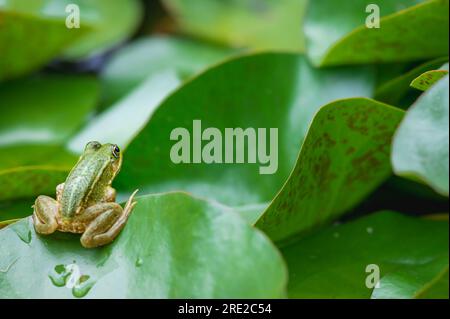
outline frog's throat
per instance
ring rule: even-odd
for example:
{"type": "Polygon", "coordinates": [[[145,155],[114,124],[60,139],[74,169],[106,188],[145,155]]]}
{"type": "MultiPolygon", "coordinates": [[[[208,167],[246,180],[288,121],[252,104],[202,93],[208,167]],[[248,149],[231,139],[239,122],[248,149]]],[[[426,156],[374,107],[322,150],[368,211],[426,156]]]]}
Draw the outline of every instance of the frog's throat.
{"type": "Polygon", "coordinates": [[[75,216],[81,210],[99,181],[108,166],[108,161],[100,161],[97,159],[92,159],[90,160],[80,161],[72,170],[66,180],[61,199],[61,214],[63,218],[70,218],[75,216]]]}

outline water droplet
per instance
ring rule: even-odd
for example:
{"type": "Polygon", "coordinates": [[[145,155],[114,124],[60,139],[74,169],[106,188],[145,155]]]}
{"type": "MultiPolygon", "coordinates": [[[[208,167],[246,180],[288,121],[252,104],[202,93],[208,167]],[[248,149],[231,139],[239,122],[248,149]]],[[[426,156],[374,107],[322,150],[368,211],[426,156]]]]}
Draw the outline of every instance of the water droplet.
{"type": "Polygon", "coordinates": [[[27,224],[20,223],[16,223],[12,228],[13,230],[17,235],[21,241],[27,244],[30,244],[32,239],[32,234],[27,224]]]}
{"type": "Polygon", "coordinates": [[[66,271],[66,266],[61,264],[61,265],[54,266],[56,267],[54,269],[56,273],[61,274],[66,271]]]}
{"type": "Polygon", "coordinates": [[[373,234],[373,230],[374,231],[372,227],[367,227],[366,230],[368,234],[373,234]]]}
{"type": "Polygon", "coordinates": [[[28,244],[31,243],[32,238],[32,234],[30,230],[29,232],[28,230],[27,235],[24,241],[25,242],[28,244]]]}
{"type": "Polygon", "coordinates": [[[336,231],[333,235],[334,238],[339,238],[340,236],[341,235],[337,232],[336,231]]]}
{"type": "Polygon", "coordinates": [[[142,266],[143,263],[143,259],[139,257],[138,257],[135,262],[135,266],[138,267],[142,266]]]}
{"type": "Polygon", "coordinates": [[[72,288],[72,292],[73,296],[77,298],[81,298],[87,295],[87,294],[93,286],[95,281],[91,280],[90,281],[90,276],[86,275],[82,275],[79,279],[76,285],[72,288]]]}
{"type": "Polygon", "coordinates": [[[71,275],[72,271],[68,269],[66,265],[60,264],[61,265],[56,265],[52,271],[48,275],[51,281],[55,286],[60,287],[64,287],[69,276],[71,275]]]}
{"type": "Polygon", "coordinates": [[[55,286],[60,287],[65,287],[71,290],[74,297],[80,298],[84,297],[90,290],[93,286],[95,282],[91,279],[89,275],[81,274],[80,268],[76,265],[75,260],[73,263],[66,265],[62,264],[56,265],[52,271],[48,275],[51,281],[55,286]]]}

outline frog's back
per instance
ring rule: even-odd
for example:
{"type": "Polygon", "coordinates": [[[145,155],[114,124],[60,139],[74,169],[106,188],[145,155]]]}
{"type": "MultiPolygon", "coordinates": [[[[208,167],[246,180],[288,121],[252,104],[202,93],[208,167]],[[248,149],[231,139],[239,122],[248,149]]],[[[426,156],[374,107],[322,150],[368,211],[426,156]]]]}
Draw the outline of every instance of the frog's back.
{"type": "Polygon", "coordinates": [[[70,218],[79,212],[79,208],[82,208],[93,188],[96,187],[96,184],[103,171],[107,165],[107,161],[101,156],[94,156],[86,158],[82,158],[72,170],[66,180],[61,198],[61,215],[65,218],[70,218]]]}

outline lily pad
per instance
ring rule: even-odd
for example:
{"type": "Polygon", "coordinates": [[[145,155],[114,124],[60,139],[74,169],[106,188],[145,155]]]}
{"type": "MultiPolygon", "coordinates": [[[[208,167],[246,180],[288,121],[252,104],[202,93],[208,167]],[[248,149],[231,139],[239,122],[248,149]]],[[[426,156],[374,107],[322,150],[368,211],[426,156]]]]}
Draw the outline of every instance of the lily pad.
{"type": "Polygon", "coordinates": [[[49,236],[41,236],[36,234],[29,218],[0,230],[0,296],[4,298],[71,298],[75,297],[98,298],[275,298],[284,296],[287,277],[285,266],[280,254],[264,235],[250,226],[228,208],[203,201],[182,193],[173,193],[141,197],[122,233],[112,244],[92,250],[84,249],[79,242],[79,236],[60,233],[49,236]]]}
{"type": "Polygon", "coordinates": [[[415,88],[422,91],[425,91],[441,79],[446,75],[448,74],[448,63],[438,70],[431,70],[426,72],[422,74],[416,78],[411,82],[411,87],[415,88]]]}
{"type": "Polygon", "coordinates": [[[390,154],[390,147],[393,135],[404,114],[402,110],[368,99],[354,98],[333,102],[321,108],[312,121],[306,140],[303,144],[294,169],[283,187],[257,222],[256,226],[268,234],[271,239],[276,241],[287,240],[291,237],[316,227],[343,214],[360,202],[391,175],[390,154]]]}
{"type": "Polygon", "coordinates": [[[369,2],[365,0],[341,1],[315,0],[310,1],[304,27],[307,41],[307,51],[308,55],[315,65],[323,66],[352,64],[383,63],[428,59],[448,55],[449,19],[448,13],[449,7],[449,0],[381,0],[376,2],[381,16],[379,28],[367,28],[366,19],[372,20],[370,16],[375,11],[371,8],[366,12],[369,2]]]}
{"type": "Polygon", "coordinates": [[[118,100],[126,95],[150,77],[156,77],[162,74],[173,73],[181,81],[183,81],[204,69],[208,66],[216,63],[229,56],[235,51],[222,47],[182,38],[158,36],[140,38],[134,41],[117,51],[108,61],[102,71],[101,78],[104,93],[104,103],[109,104],[118,100]]]}
{"type": "Polygon", "coordinates": [[[2,153],[0,160],[0,200],[6,200],[25,197],[31,197],[42,194],[54,194],[56,185],[64,180],[68,171],[76,161],[77,157],[69,153],[61,146],[81,125],[93,109],[98,98],[98,84],[94,78],[83,76],[51,75],[41,75],[7,82],[0,85],[0,103],[2,110],[2,115],[0,119],[0,149],[2,153]]]}
{"type": "Polygon", "coordinates": [[[99,53],[121,42],[133,32],[140,22],[141,10],[140,2],[136,0],[92,0],[88,2],[80,0],[37,0],[32,3],[27,0],[7,0],[0,3],[0,79],[19,76],[33,71],[46,64],[53,59],[63,55],[67,58],[78,58],[93,54],[99,53]],[[77,5],[80,13],[80,28],[68,28],[65,21],[71,13],[66,11],[67,5],[77,5]]]}
{"type": "Polygon", "coordinates": [[[103,106],[120,99],[106,110],[95,117],[70,141],[69,148],[75,152],[81,152],[89,140],[112,141],[122,147],[126,147],[135,135],[145,125],[152,114],[165,98],[187,79],[208,66],[215,63],[232,54],[232,50],[178,38],[162,37],[153,37],[151,38],[143,38],[132,43],[117,52],[104,68],[101,78],[103,86],[103,106]]]}
{"type": "Polygon", "coordinates": [[[261,0],[257,1],[249,0],[233,0],[229,1],[215,0],[192,0],[188,2],[181,0],[162,0],[167,8],[174,16],[182,31],[211,41],[227,44],[234,47],[249,47],[259,49],[271,49],[304,51],[304,38],[302,30],[302,22],[307,0],[261,0]]]}
{"type": "Polygon", "coordinates": [[[77,153],[82,152],[87,142],[94,140],[105,142],[113,142],[123,148],[127,146],[139,130],[146,124],[148,120],[159,105],[169,94],[179,86],[180,82],[177,76],[171,70],[157,75],[150,76],[140,85],[129,94],[110,107],[93,118],[69,141],[68,147],[72,152],[77,153]]]}
{"type": "Polygon", "coordinates": [[[99,96],[99,87],[95,78],[88,76],[58,75],[40,75],[7,82],[0,84],[0,106],[2,110],[0,121],[0,147],[16,144],[27,143],[61,144],[81,126],[95,106],[99,96]]]}
{"type": "Polygon", "coordinates": [[[419,298],[424,299],[448,299],[449,293],[449,271],[447,267],[447,270],[441,273],[441,276],[440,276],[434,281],[432,286],[427,289],[425,289],[421,292],[418,295],[419,298]]]}
{"type": "MultiPolygon", "coordinates": [[[[35,4],[43,2],[41,1],[34,1],[30,5],[30,1],[26,1],[26,6],[24,1],[2,1],[0,4],[0,80],[19,76],[35,70],[57,56],[77,39],[89,32],[89,27],[70,30],[65,27],[65,18],[48,15],[41,11],[35,11],[36,14],[22,13],[17,4],[23,3],[21,7],[35,8],[35,4]],[[44,46],[41,44],[45,42],[44,46]]],[[[64,7],[61,12],[64,13],[64,7]]]]}
{"type": "MultiPolygon", "coordinates": [[[[0,159],[0,201],[21,198],[31,197],[43,194],[54,195],[56,186],[60,183],[64,181],[72,166],[76,163],[77,157],[67,152],[62,146],[39,145],[21,145],[1,148],[3,155],[0,159]]],[[[0,214],[0,220],[4,219],[0,214]]]]}
{"type": "Polygon", "coordinates": [[[1,229],[7,226],[20,220],[21,219],[11,219],[13,220],[0,221],[0,229],[1,229]]]}
{"type": "Polygon", "coordinates": [[[288,296],[293,298],[416,298],[431,293],[437,298],[448,298],[448,276],[445,289],[441,289],[437,294],[439,287],[444,288],[442,278],[448,270],[449,260],[449,247],[448,222],[440,222],[408,217],[392,212],[381,212],[341,225],[331,226],[283,248],[282,253],[288,265],[289,273],[288,296]],[[374,270],[369,265],[377,265],[379,272],[379,289],[369,284],[376,284],[377,280],[370,280],[369,275],[374,274],[374,270]],[[369,287],[365,286],[368,280],[369,287]]]}
{"type": "Polygon", "coordinates": [[[442,66],[446,62],[448,61],[448,57],[444,57],[425,62],[399,76],[397,76],[385,82],[376,89],[375,95],[375,99],[392,105],[401,106],[407,108],[417,99],[417,90],[411,89],[411,82],[424,73],[428,71],[435,70],[442,66]]]}
{"type": "Polygon", "coordinates": [[[92,26],[92,32],[74,42],[63,53],[65,58],[80,58],[91,55],[100,53],[119,44],[132,35],[136,30],[139,25],[142,18],[142,6],[140,0],[91,0],[87,2],[80,0],[64,0],[65,3],[75,4],[79,5],[81,16],[81,29],[84,23],[92,26]]]}
{"type": "Polygon", "coordinates": [[[421,181],[427,184],[440,194],[448,197],[449,191],[449,76],[447,75],[423,94],[415,104],[411,107],[397,132],[393,143],[392,152],[392,160],[394,171],[398,175],[421,181]]]}
{"type": "Polygon", "coordinates": [[[352,96],[369,96],[373,93],[374,74],[371,68],[338,68],[330,70],[317,70],[311,67],[303,56],[294,54],[266,53],[240,57],[212,68],[185,84],[169,96],[155,111],[147,124],[135,137],[125,151],[125,159],[122,170],[116,181],[119,190],[123,192],[133,191],[136,186],[144,193],[177,190],[186,190],[198,195],[218,200],[225,204],[233,206],[267,203],[274,197],[287,178],[294,164],[307,129],[317,109],[322,105],[336,99],[352,96]],[[192,133],[193,120],[201,120],[201,128],[216,127],[223,133],[226,128],[275,128],[279,130],[278,168],[274,174],[261,175],[259,169],[262,164],[252,163],[233,165],[215,163],[187,164],[174,164],[169,156],[175,141],[170,140],[171,130],[181,127],[192,133]]]}
{"type": "MultiPolygon", "coordinates": [[[[29,198],[25,198],[9,200],[4,200],[0,201],[0,228],[6,227],[7,225],[19,220],[19,219],[30,216],[33,212],[32,205],[34,204],[36,197],[31,197],[29,198]]],[[[53,190],[53,195],[54,197],[55,190],[53,190]]]]}

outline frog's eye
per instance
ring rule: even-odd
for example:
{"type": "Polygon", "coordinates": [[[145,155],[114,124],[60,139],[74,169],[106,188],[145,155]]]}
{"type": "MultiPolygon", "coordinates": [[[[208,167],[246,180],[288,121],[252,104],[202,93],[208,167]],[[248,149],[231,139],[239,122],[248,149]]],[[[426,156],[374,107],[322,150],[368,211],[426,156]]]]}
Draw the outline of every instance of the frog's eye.
{"type": "Polygon", "coordinates": [[[112,148],[112,153],[115,158],[119,158],[120,156],[120,150],[118,146],[117,145],[113,145],[112,148]]]}
{"type": "Polygon", "coordinates": [[[98,142],[96,141],[92,141],[90,142],[86,145],[85,150],[92,149],[92,150],[96,150],[100,148],[101,146],[102,145],[98,142]]]}

